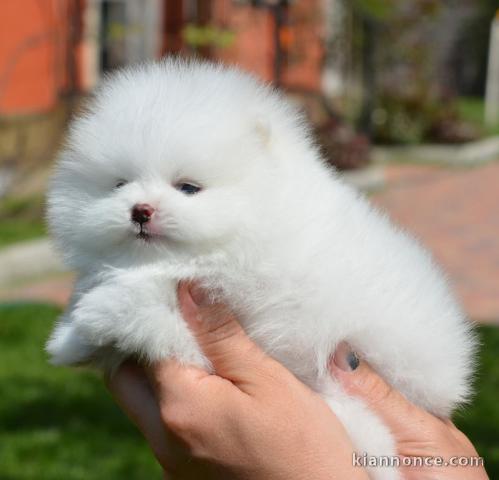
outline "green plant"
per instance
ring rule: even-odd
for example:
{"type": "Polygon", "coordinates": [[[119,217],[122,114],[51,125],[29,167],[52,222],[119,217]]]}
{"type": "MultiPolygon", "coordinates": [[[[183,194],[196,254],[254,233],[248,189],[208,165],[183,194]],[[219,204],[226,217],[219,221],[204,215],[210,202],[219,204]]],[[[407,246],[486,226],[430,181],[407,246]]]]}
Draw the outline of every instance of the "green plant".
{"type": "Polygon", "coordinates": [[[443,83],[438,73],[440,62],[434,46],[439,19],[447,7],[437,0],[406,0],[401,2],[374,0],[354,0],[353,7],[357,20],[357,44],[362,65],[363,85],[363,99],[358,122],[361,129],[370,134],[374,141],[381,143],[410,144],[428,141],[434,142],[455,143],[468,141],[477,137],[479,132],[461,121],[454,92],[443,83]]]}
{"type": "Polygon", "coordinates": [[[394,0],[352,0],[352,6],[354,10],[357,14],[379,20],[385,20],[393,14],[395,9],[396,4],[394,0]]]}
{"type": "Polygon", "coordinates": [[[224,29],[211,25],[202,26],[194,24],[189,24],[183,29],[182,34],[183,38],[186,44],[194,48],[209,47],[225,48],[230,46],[235,40],[235,33],[229,30],[224,29]]]}

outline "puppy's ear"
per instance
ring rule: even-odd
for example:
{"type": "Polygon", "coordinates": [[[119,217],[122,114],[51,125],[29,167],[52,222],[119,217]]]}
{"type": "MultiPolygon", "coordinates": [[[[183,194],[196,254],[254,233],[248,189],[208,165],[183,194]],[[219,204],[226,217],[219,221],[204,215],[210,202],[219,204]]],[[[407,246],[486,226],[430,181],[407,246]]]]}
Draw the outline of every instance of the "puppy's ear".
{"type": "Polygon", "coordinates": [[[269,147],[271,140],[271,134],[272,134],[270,122],[264,118],[258,117],[254,125],[253,129],[254,133],[263,147],[269,147]]]}

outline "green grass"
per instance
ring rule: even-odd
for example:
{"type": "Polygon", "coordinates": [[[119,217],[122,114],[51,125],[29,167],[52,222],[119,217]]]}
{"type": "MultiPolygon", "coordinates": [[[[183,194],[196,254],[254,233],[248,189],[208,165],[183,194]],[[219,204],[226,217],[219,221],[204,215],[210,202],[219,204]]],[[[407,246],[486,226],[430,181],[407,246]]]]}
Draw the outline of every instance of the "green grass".
{"type": "Polygon", "coordinates": [[[471,405],[455,417],[456,425],[467,434],[477,449],[480,455],[484,457],[487,471],[491,479],[499,479],[499,328],[490,326],[479,328],[482,345],[478,373],[475,384],[476,396],[471,405]]]}
{"type": "Polygon", "coordinates": [[[0,248],[19,242],[30,240],[41,237],[45,235],[45,229],[42,222],[31,222],[23,220],[16,220],[13,219],[9,220],[0,220],[0,248]]]}
{"type": "Polygon", "coordinates": [[[131,425],[111,399],[99,377],[92,373],[48,366],[43,346],[53,321],[59,313],[55,307],[40,305],[0,306],[0,480],[77,480],[148,479],[161,478],[160,471],[147,447],[139,434],[131,425]]]}
{"type": "MultiPolygon", "coordinates": [[[[53,321],[59,313],[53,306],[20,304],[0,306],[0,480],[78,480],[149,479],[160,478],[160,471],[139,434],[115,405],[97,375],[89,372],[52,367],[48,363],[42,348],[53,321]]],[[[483,346],[481,354],[477,396],[471,405],[456,417],[457,424],[470,438],[484,459],[490,478],[499,478],[499,328],[480,327],[483,346]]]]}
{"type": "Polygon", "coordinates": [[[43,197],[38,196],[25,197],[21,198],[15,197],[7,198],[0,200],[0,248],[14,243],[37,238],[45,234],[45,228],[43,218],[43,197]]]}
{"type": "Polygon", "coordinates": [[[457,102],[458,113],[462,119],[475,125],[486,132],[486,134],[493,135],[499,135],[499,125],[491,127],[486,127],[484,122],[485,108],[484,99],[479,97],[460,97],[457,102]]]}

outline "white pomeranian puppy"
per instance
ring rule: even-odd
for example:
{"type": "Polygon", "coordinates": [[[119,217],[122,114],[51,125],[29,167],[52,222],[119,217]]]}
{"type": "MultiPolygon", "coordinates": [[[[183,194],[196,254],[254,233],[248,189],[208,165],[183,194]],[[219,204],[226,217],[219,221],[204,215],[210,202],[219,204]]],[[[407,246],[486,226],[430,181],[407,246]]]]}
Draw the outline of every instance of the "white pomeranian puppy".
{"type": "MultiPolygon", "coordinates": [[[[168,357],[210,368],[180,315],[176,297],[178,280],[194,278],[230,306],[251,338],[324,398],[344,424],[359,452],[371,455],[396,455],[394,441],[388,429],[360,400],[348,397],[327,371],[328,360],[340,341],[345,341],[411,401],[437,415],[446,416],[468,396],[475,344],[471,328],[430,255],[338,178],[320,156],[301,115],[280,94],[238,70],[206,63],[171,60],[122,70],[104,83],[88,111],[73,123],[66,149],[61,153],[50,190],[48,216],[52,234],[68,265],[79,272],[72,303],[57,325],[47,345],[54,364],[91,364],[110,369],[131,355],[149,362],[168,357]]],[[[375,479],[400,479],[397,469],[375,468],[369,474],[375,479]]]]}

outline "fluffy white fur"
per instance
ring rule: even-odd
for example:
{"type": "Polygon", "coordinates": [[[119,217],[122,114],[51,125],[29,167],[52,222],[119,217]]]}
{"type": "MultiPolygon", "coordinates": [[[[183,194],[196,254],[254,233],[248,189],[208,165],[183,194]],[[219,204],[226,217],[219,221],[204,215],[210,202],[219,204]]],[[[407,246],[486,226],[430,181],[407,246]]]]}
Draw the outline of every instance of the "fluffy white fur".
{"type": "MultiPolygon", "coordinates": [[[[71,306],[55,328],[47,347],[55,364],[91,363],[109,368],[131,354],[150,361],[172,356],[180,360],[210,367],[179,314],[175,290],[179,279],[195,277],[230,304],[250,336],[312,388],[321,393],[347,428],[359,452],[382,455],[395,454],[393,438],[385,426],[360,400],[349,398],[327,372],[327,360],[340,341],[346,341],[408,399],[438,415],[447,415],[468,396],[475,342],[470,327],[429,254],[343,182],[322,160],[299,113],[281,95],[241,71],[210,64],[169,60],[124,70],[110,78],[97,94],[88,111],[73,123],[67,146],[60,156],[50,191],[48,216],[52,233],[69,266],[80,272],[71,306]],[[149,239],[137,238],[138,228],[130,219],[131,208],[138,203],[148,203],[157,209],[148,227],[149,239]],[[189,196],[174,187],[183,180],[202,186],[201,192],[189,196]],[[128,182],[119,189],[114,186],[121,181],[128,182]]],[[[371,470],[372,479],[399,479],[394,469],[371,470]]]]}

